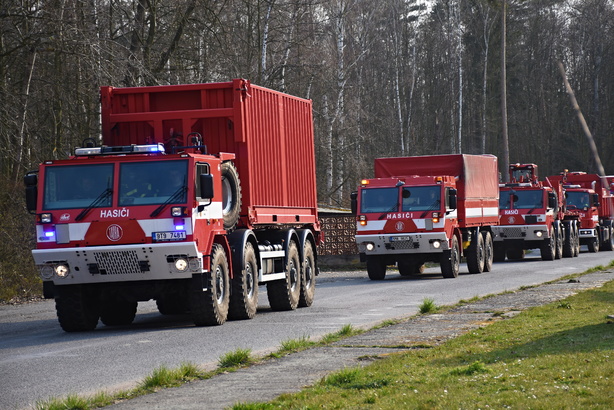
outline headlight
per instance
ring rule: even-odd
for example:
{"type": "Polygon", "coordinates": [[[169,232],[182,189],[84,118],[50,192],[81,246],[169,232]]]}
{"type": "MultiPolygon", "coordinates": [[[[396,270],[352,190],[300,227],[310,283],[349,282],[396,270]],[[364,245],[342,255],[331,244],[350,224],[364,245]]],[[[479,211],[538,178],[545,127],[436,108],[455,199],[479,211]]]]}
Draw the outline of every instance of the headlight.
{"type": "Polygon", "coordinates": [[[367,251],[371,251],[374,250],[374,244],[372,243],[366,243],[366,245],[365,246],[367,251]]]}
{"type": "Polygon", "coordinates": [[[69,266],[65,264],[60,264],[55,266],[55,272],[58,277],[63,278],[67,277],[69,275],[70,271],[69,266]]]}
{"type": "Polygon", "coordinates": [[[541,231],[535,231],[535,234],[537,238],[541,238],[543,236],[543,232],[541,231]]]}
{"type": "Polygon", "coordinates": [[[49,213],[44,213],[40,215],[40,222],[45,224],[50,223],[51,223],[52,219],[52,215],[49,213]]]}
{"type": "Polygon", "coordinates": [[[434,240],[432,243],[433,248],[438,249],[441,247],[441,242],[437,240],[434,240]]]}
{"type": "Polygon", "coordinates": [[[187,260],[184,258],[179,258],[175,260],[174,265],[178,272],[183,272],[187,270],[189,265],[187,260]]]}
{"type": "Polygon", "coordinates": [[[47,280],[52,278],[54,274],[54,270],[52,266],[50,265],[43,265],[40,269],[40,274],[43,279],[47,280]]]}

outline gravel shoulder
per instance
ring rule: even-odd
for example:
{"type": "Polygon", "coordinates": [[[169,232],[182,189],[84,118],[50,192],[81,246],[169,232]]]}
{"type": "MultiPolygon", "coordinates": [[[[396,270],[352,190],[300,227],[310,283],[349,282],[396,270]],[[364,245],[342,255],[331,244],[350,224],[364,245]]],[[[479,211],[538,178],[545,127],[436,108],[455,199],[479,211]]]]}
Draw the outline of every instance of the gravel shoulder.
{"type": "MultiPolygon", "coordinates": [[[[422,346],[434,346],[472,330],[517,314],[529,308],[561,300],[584,290],[601,287],[604,283],[614,280],[614,269],[587,274],[571,280],[564,280],[489,297],[457,306],[442,313],[414,316],[396,324],[368,331],[327,346],[318,347],[279,358],[266,360],[258,364],[230,373],[221,374],[210,379],[189,383],[177,388],[166,389],[109,406],[114,409],[224,409],[241,402],[260,402],[269,401],[284,393],[298,392],[304,387],[312,385],[328,374],[344,368],[367,365],[377,358],[388,354],[422,346]]],[[[338,272],[331,280],[344,280],[351,272],[338,272]]]]}

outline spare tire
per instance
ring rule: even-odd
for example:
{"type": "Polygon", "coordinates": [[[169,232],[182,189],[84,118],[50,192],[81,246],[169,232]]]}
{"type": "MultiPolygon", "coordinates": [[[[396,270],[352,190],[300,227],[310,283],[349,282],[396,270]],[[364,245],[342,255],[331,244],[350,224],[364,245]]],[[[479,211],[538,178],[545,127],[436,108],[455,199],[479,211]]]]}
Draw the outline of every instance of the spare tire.
{"type": "Polygon", "coordinates": [[[228,161],[221,164],[222,190],[222,203],[224,224],[224,228],[229,232],[235,229],[240,217],[241,203],[241,192],[240,181],[237,169],[232,162],[228,161]]]}

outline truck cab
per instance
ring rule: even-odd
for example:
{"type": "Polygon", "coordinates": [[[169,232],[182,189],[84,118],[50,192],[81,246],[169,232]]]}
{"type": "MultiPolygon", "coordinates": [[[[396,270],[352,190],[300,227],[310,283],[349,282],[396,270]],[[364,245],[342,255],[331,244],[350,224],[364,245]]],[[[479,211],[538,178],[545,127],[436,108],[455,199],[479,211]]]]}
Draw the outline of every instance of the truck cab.
{"type": "Polygon", "coordinates": [[[493,227],[494,255],[494,260],[498,262],[503,261],[506,257],[511,260],[523,258],[526,250],[539,249],[543,260],[553,260],[562,256],[563,250],[564,231],[560,221],[561,217],[558,191],[554,187],[545,185],[538,177],[538,166],[534,164],[524,164],[516,163],[509,166],[510,183],[499,184],[499,225],[493,227]]]}

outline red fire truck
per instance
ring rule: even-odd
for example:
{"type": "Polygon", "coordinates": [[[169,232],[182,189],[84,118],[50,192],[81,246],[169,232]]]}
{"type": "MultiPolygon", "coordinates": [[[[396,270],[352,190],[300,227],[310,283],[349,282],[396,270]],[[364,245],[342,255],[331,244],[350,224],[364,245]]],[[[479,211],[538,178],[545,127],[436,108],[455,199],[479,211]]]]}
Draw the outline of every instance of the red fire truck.
{"type": "Polygon", "coordinates": [[[366,261],[369,279],[380,280],[385,278],[387,265],[397,264],[400,275],[411,275],[420,271],[422,265],[428,261],[439,262],[444,278],[458,277],[461,257],[466,256],[469,273],[479,273],[491,270],[493,258],[492,226],[498,224],[498,182],[497,157],[490,155],[465,155],[458,154],[375,159],[375,178],[363,180],[353,198],[352,207],[357,216],[356,240],[362,262],[366,261]]]}
{"type": "Polygon", "coordinates": [[[565,232],[570,232],[570,243],[577,243],[577,229],[574,221],[563,221],[564,217],[563,191],[561,184],[557,183],[552,184],[547,178],[545,185],[538,177],[538,167],[534,164],[521,164],[517,163],[509,166],[510,183],[500,185],[499,210],[499,226],[492,226],[494,246],[494,261],[498,262],[507,259],[520,259],[524,257],[525,250],[539,248],[542,260],[550,260],[561,258],[563,254],[565,238],[565,232]]]}
{"type": "Polygon", "coordinates": [[[614,197],[610,191],[610,183],[606,177],[602,177],[596,174],[588,174],[584,172],[571,172],[565,171],[560,175],[549,177],[550,180],[560,182],[565,190],[565,197],[566,205],[565,220],[578,220],[579,244],[587,246],[589,252],[597,252],[601,250],[614,250],[614,229],[613,225],[614,217],[614,197]]]}
{"type": "Polygon", "coordinates": [[[273,310],[289,310],[313,304],[317,266],[316,244],[321,240],[317,209],[313,129],[311,101],[259,87],[240,79],[222,83],[125,88],[101,87],[102,145],[90,138],[68,159],[47,161],[25,177],[27,206],[36,216],[37,247],[32,253],[43,280],[45,297],[55,298],[58,321],[65,331],[93,330],[100,319],[105,325],[127,325],[134,320],[138,301],[155,300],[161,314],[189,313],[196,325],[220,325],[228,319],[249,319],[255,315],[258,303],[258,286],[266,283],[269,302],[273,310]]]}

